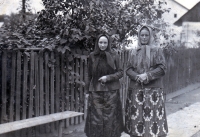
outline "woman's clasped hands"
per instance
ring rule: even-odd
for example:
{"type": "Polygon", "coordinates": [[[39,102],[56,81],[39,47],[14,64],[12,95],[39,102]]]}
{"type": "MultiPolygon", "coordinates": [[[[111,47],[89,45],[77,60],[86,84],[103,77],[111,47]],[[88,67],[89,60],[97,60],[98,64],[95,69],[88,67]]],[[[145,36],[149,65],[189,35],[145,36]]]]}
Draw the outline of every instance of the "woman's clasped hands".
{"type": "Polygon", "coordinates": [[[140,74],[136,76],[136,81],[139,83],[144,84],[142,83],[147,84],[148,82],[148,77],[147,73],[142,73],[144,74],[140,74]]]}

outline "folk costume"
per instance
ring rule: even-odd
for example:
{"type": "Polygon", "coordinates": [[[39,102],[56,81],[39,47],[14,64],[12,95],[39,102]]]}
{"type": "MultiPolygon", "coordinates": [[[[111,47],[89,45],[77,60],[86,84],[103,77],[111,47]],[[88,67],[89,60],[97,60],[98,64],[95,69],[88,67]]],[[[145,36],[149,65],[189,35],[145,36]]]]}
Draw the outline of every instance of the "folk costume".
{"type": "Polygon", "coordinates": [[[97,39],[95,45],[95,50],[89,55],[88,70],[88,89],[89,93],[88,104],[87,119],[86,117],[85,132],[88,137],[120,137],[123,130],[123,126],[122,105],[120,99],[120,92],[119,94],[120,84],[119,80],[123,75],[122,68],[121,68],[118,55],[111,51],[110,42],[108,36],[104,35],[100,35],[97,39]],[[99,39],[104,36],[108,39],[108,48],[104,51],[100,50],[98,43],[99,39]],[[106,83],[99,82],[99,78],[106,75],[106,83]]]}
{"type": "Polygon", "coordinates": [[[161,49],[155,46],[151,27],[143,26],[138,33],[138,49],[132,52],[129,59],[127,68],[126,72],[130,80],[129,89],[127,95],[126,105],[125,112],[125,132],[131,135],[131,137],[157,137],[166,136],[168,129],[166,116],[165,109],[164,99],[163,82],[162,78],[166,71],[165,60],[163,53],[161,49]],[[140,37],[141,30],[145,28],[148,29],[150,38],[147,45],[142,45],[140,37]],[[138,81],[138,75],[146,73],[147,79],[142,82],[138,81]]]}

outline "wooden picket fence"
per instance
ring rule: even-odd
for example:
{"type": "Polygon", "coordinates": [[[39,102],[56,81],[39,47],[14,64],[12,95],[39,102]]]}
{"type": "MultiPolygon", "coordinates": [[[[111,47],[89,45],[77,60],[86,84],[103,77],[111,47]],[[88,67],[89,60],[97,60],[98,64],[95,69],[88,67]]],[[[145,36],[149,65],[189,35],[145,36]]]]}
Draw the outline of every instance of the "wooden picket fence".
{"type": "MultiPolygon", "coordinates": [[[[86,89],[81,83],[86,80],[87,68],[87,55],[72,56],[70,52],[63,54],[53,51],[32,50],[28,51],[24,50],[2,50],[0,53],[0,92],[0,124],[3,123],[45,115],[68,110],[83,112],[86,114],[86,106],[84,103],[85,98],[84,94],[86,89]]],[[[198,61],[200,57],[200,49],[181,49],[176,53],[170,54],[166,54],[167,69],[167,73],[164,77],[164,85],[166,94],[173,92],[190,84],[200,81],[200,64],[198,61]]],[[[119,52],[119,53],[124,70],[124,77],[120,80],[122,87],[120,91],[123,108],[125,107],[126,94],[127,88],[128,90],[129,79],[126,75],[126,66],[129,55],[129,51],[119,52]]],[[[65,127],[71,125],[78,124],[84,120],[85,116],[79,116],[65,121],[65,127]]]]}
{"type": "Polygon", "coordinates": [[[200,65],[199,61],[200,55],[200,48],[192,48],[186,49],[182,48],[184,49],[178,49],[177,52],[170,55],[166,55],[167,68],[167,72],[165,76],[164,77],[164,85],[166,94],[170,93],[185,87],[186,86],[193,83],[200,82],[200,65]]]}
{"type": "MultiPolygon", "coordinates": [[[[61,54],[56,52],[44,51],[33,51],[33,50],[29,52],[21,50],[3,50],[0,54],[0,63],[2,67],[0,67],[0,71],[1,75],[0,80],[1,84],[0,89],[0,123],[4,123],[14,121],[45,115],[68,110],[80,112],[84,112],[84,89],[83,85],[75,81],[85,81],[85,71],[87,67],[87,56],[85,55],[71,59],[69,59],[70,53],[61,54]]],[[[72,124],[77,124],[81,122],[84,118],[83,116],[80,116],[66,120],[65,125],[66,127],[72,124]]]]}

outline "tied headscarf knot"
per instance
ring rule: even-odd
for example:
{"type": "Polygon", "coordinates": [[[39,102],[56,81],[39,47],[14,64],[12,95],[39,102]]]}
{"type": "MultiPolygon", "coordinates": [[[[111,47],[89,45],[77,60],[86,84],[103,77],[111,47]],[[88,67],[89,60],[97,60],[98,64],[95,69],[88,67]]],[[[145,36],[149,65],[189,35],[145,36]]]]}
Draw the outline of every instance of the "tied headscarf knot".
{"type": "Polygon", "coordinates": [[[150,53],[151,54],[150,50],[151,50],[150,46],[146,45],[144,46],[145,48],[145,60],[146,58],[145,62],[147,63],[147,68],[151,67],[150,66],[150,55],[151,57],[150,53]]]}
{"type": "Polygon", "coordinates": [[[143,72],[147,72],[150,67],[151,61],[150,63],[151,51],[151,47],[147,45],[143,45],[137,50],[141,50],[140,51],[141,54],[138,55],[138,57],[136,57],[137,64],[140,65],[137,67],[145,69],[143,71],[143,72]]]}

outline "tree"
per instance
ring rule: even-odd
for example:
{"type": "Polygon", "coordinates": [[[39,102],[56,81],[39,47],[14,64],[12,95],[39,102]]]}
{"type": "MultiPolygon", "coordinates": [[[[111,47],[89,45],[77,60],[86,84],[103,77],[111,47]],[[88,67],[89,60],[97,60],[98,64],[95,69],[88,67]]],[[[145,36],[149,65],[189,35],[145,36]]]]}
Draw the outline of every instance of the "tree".
{"type": "Polygon", "coordinates": [[[25,20],[26,7],[25,4],[26,6],[26,0],[22,0],[22,9],[23,19],[25,20]]]}
{"type": "Polygon", "coordinates": [[[26,14],[27,10],[30,11],[31,10],[30,7],[30,2],[29,4],[30,0],[21,0],[21,4],[20,8],[21,6],[21,11],[23,20],[27,19],[26,18],[26,14]]]}
{"type": "MultiPolygon", "coordinates": [[[[65,50],[69,50],[76,47],[83,48],[89,50],[93,50],[94,44],[95,39],[97,35],[101,33],[105,33],[113,37],[113,42],[116,44],[126,43],[127,34],[131,35],[135,35],[137,32],[137,28],[143,23],[150,21],[152,24],[162,24],[159,19],[161,14],[167,11],[169,9],[163,9],[162,5],[167,3],[161,0],[159,0],[156,4],[156,0],[131,0],[129,1],[121,0],[60,0],[42,0],[45,7],[38,15],[37,20],[28,21],[20,25],[20,29],[15,30],[19,36],[18,38],[20,38],[26,41],[25,43],[21,44],[21,46],[28,47],[32,46],[41,47],[45,47],[49,49],[53,49],[55,48],[59,51],[65,52],[65,50]],[[155,20],[159,22],[155,23],[155,20]]],[[[159,28],[159,25],[156,27],[159,28]]]]}

